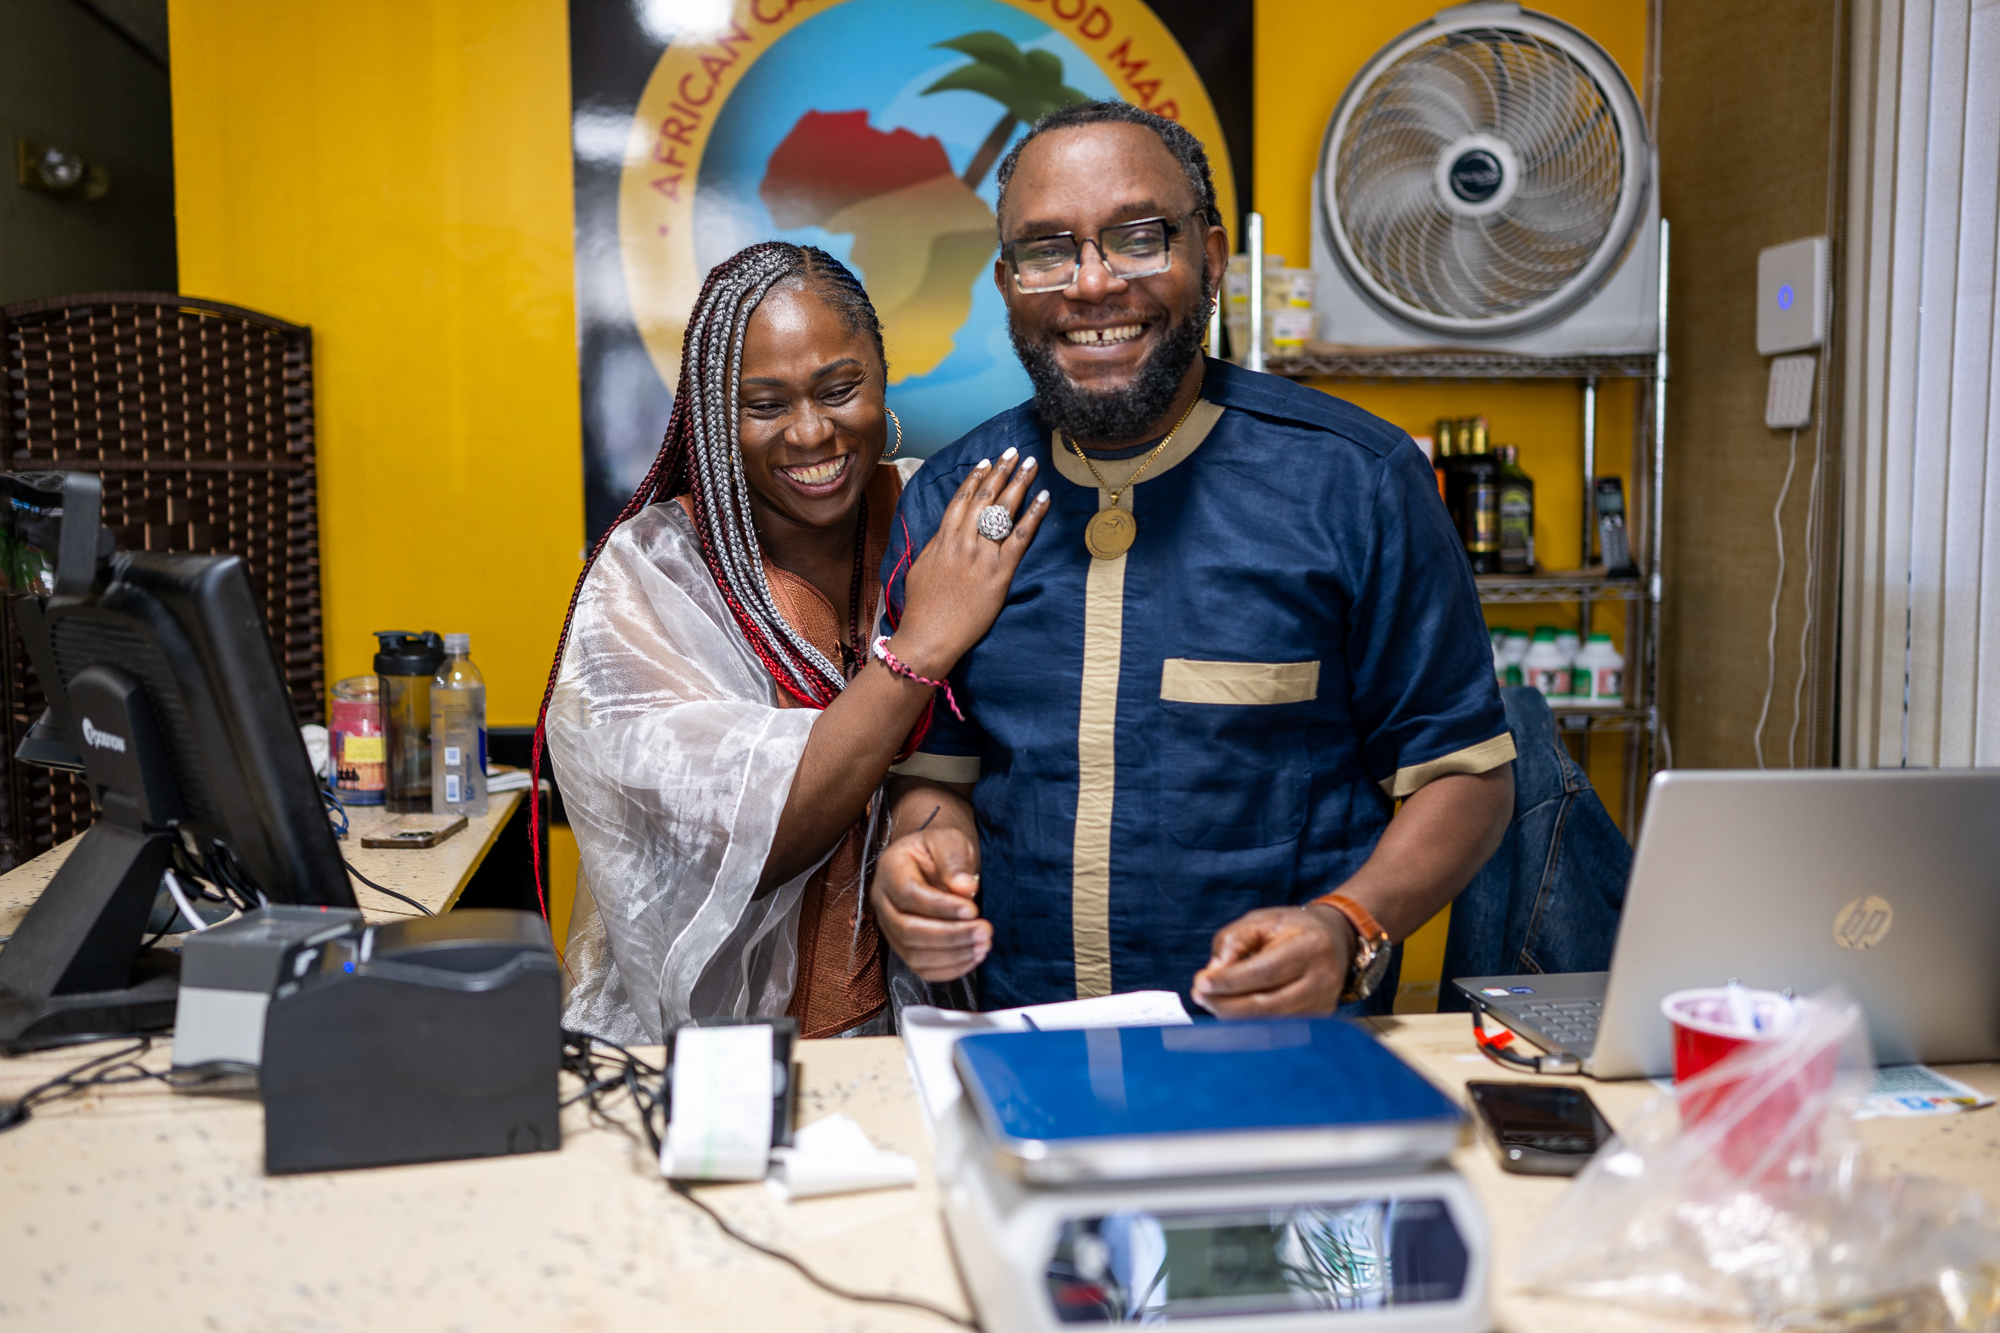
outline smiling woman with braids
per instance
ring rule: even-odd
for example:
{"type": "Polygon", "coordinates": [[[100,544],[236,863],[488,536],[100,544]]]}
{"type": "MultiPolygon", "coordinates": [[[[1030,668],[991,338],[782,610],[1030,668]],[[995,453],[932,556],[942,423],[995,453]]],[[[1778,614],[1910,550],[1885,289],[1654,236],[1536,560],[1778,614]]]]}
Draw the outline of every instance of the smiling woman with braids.
{"type": "Polygon", "coordinates": [[[880,323],[857,279],[822,250],[773,242],[749,247],[710,272],[690,317],[672,418],[657,461],[580,577],[545,700],[542,726],[583,862],[567,960],[573,979],[565,1025],[624,1042],[655,1041],[692,1017],[793,1014],[807,1037],[888,1029],[884,951],[861,888],[874,798],[885,773],[933,707],[933,687],[991,624],[1046,507],[1047,491],[1027,501],[1034,470],[1007,456],[981,468],[959,488],[939,530],[904,575],[908,594],[893,638],[871,642],[881,606],[879,568],[903,479],[895,463],[882,463],[890,431],[880,323]],[[998,504],[1020,521],[998,541],[980,533],[980,512],[998,504]]]}

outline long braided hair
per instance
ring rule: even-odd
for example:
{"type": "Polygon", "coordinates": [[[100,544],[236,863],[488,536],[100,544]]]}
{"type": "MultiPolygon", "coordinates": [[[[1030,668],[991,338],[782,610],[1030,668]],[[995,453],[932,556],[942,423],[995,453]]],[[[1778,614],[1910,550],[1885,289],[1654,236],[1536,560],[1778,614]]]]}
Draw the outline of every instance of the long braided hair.
{"type": "Polygon", "coordinates": [[[617,527],[650,505],[689,495],[704,560],[744,639],[781,689],[805,706],[824,710],[844,688],[843,672],[787,622],[774,600],[765,573],[740,451],[738,386],[744,337],[750,318],[771,288],[789,280],[803,283],[840,315],[851,330],[869,333],[886,376],[886,363],[880,319],[858,278],[836,258],[819,248],[775,241],[750,246],[715,267],[706,277],[687,324],[678,386],[663,444],[644,480],[592,548],[569,601],[538,716],[532,749],[530,830],[539,903],[548,916],[540,842],[540,779],[546,746],[546,720],[581,591],[597,558],[617,527]]]}

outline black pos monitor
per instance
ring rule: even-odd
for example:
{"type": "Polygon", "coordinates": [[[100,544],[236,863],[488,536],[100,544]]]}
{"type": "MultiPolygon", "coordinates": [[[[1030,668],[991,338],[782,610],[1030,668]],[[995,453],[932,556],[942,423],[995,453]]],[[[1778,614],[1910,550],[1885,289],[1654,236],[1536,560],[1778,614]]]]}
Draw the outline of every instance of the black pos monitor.
{"type": "Polygon", "coordinates": [[[4,946],[0,946],[0,1047],[12,1053],[99,1036],[163,1031],[174,1024],[178,956],[142,947],[147,919],[170,862],[221,870],[234,888],[269,902],[351,907],[356,904],[314,778],[267,629],[240,557],[115,551],[100,523],[101,482],[85,474],[0,475],[8,496],[10,570],[32,567],[42,578],[14,602],[13,612],[50,708],[20,745],[15,761],[82,770],[100,814],[4,946]],[[61,502],[34,507],[36,493],[61,502]]]}

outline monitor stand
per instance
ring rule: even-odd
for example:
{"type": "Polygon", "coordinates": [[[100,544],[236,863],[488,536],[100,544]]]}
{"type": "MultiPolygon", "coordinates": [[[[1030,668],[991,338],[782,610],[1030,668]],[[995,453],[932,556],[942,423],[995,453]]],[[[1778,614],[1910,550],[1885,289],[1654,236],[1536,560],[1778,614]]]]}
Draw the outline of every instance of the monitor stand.
{"type": "Polygon", "coordinates": [[[171,856],[174,834],[139,831],[102,819],[85,833],[0,952],[0,1049],[11,1055],[90,1039],[159,1033],[172,1029],[177,1004],[179,957],[168,949],[141,949],[146,923],[171,856]]]}

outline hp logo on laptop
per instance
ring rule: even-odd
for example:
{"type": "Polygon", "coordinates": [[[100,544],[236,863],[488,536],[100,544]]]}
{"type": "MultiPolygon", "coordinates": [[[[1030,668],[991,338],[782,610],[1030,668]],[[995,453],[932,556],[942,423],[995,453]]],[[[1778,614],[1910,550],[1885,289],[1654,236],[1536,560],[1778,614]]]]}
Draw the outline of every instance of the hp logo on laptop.
{"type": "Polygon", "coordinates": [[[1893,923],[1893,911],[1886,899],[1871,895],[1852,900],[1837,913],[1833,923],[1833,939],[1841,949],[1860,951],[1879,943],[1887,936],[1893,923]]]}

